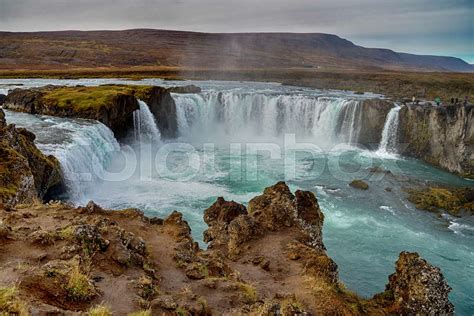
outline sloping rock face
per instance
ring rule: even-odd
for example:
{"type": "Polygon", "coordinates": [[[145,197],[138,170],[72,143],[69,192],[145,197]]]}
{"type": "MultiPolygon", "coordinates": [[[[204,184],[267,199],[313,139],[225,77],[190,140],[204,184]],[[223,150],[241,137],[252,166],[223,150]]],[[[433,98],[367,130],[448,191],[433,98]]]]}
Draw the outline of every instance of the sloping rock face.
{"type": "Polygon", "coordinates": [[[443,107],[421,106],[414,106],[409,105],[403,107],[400,111],[400,121],[399,130],[401,154],[420,159],[431,164],[468,178],[474,178],[474,106],[453,106],[443,107]]]}
{"type": "Polygon", "coordinates": [[[449,302],[448,293],[452,290],[446,282],[439,268],[432,266],[425,260],[416,253],[402,252],[396,264],[396,272],[389,277],[389,283],[386,288],[393,297],[394,303],[401,314],[408,315],[450,315],[454,313],[454,306],[449,302]]]}
{"type": "Polygon", "coordinates": [[[35,135],[25,129],[17,128],[13,125],[7,125],[4,116],[4,112],[0,109],[0,202],[8,204],[27,203],[42,199],[49,191],[62,185],[62,180],[59,162],[52,156],[44,156],[34,144],[35,135]]]}
{"type": "Polygon", "coordinates": [[[360,126],[358,137],[358,143],[370,149],[376,148],[380,142],[382,133],[385,123],[386,118],[389,112],[395,105],[390,101],[379,99],[370,99],[361,101],[360,126]]]}

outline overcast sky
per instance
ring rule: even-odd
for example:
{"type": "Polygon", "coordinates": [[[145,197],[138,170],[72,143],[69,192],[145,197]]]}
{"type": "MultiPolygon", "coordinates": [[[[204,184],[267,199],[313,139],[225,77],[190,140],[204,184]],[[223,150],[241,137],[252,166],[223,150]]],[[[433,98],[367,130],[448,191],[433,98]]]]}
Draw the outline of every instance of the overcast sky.
{"type": "Polygon", "coordinates": [[[474,0],[264,0],[67,0],[0,0],[0,31],[80,30],[148,28],[201,31],[206,32],[319,32],[336,34],[363,46],[388,48],[398,51],[424,54],[447,55],[460,57],[474,64],[474,0]]]}

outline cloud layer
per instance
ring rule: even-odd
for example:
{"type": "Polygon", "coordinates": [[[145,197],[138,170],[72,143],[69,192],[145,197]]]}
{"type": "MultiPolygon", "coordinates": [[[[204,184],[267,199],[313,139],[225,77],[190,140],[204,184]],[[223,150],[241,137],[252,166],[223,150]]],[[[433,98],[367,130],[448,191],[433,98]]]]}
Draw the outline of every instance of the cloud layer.
{"type": "Polygon", "coordinates": [[[200,31],[207,32],[319,32],[336,34],[364,46],[389,48],[399,51],[428,54],[437,54],[458,56],[474,63],[474,2],[470,0],[341,0],[239,0],[101,0],[0,0],[0,31],[28,31],[78,29],[82,30],[105,29],[151,28],[200,31]]]}

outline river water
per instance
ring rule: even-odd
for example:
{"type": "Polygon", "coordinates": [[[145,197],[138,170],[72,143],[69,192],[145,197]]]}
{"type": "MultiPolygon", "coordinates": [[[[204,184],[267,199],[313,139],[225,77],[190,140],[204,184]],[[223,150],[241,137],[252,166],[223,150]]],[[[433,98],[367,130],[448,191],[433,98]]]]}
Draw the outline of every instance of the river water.
{"type": "Polygon", "coordinates": [[[360,95],[338,91],[324,91],[265,83],[207,81],[203,82],[174,82],[149,79],[140,82],[110,79],[58,80],[0,80],[0,90],[18,87],[36,87],[48,84],[93,85],[108,83],[151,84],[169,86],[195,84],[204,89],[200,94],[172,95],[177,105],[178,139],[162,139],[146,104],[140,102],[140,110],[135,113],[135,129],[119,144],[107,127],[95,121],[56,118],[17,113],[7,111],[7,121],[29,129],[36,134],[38,147],[46,153],[56,155],[61,163],[68,187],[66,199],[77,204],[86,204],[90,199],[105,207],[116,209],[136,206],[148,215],[164,217],[173,210],[181,211],[191,226],[194,238],[202,244],[202,233],[207,228],[202,218],[203,212],[218,196],[244,203],[262,192],[263,188],[285,179],[292,190],[301,189],[314,191],[325,215],[324,240],[328,253],[338,263],[341,279],[348,287],[366,298],[384,290],[388,275],[394,272],[394,264],[401,250],[416,251],[434,265],[440,267],[453,290],[450,296],[459,315],[471,315],[474,311],[474,220],[470,218],[454,218],[445,214],[441,216],[417,210],[407,200],[403,188],[418,183],[431,182],[456,186],[472,186],[473,182],[434,168],[416,160],[399,157],[397,151],[398,109],[394,108],[387,117],[380,147],[370,150],[356,146],[360,124],[360,99],[377,96],[372,94],[360,95]],[[349,187],[349,181],[365,177],[370,187],[366,192],[349,187]],[[393,173],[371,173],[369,169],[378,166],[393,173]]]}

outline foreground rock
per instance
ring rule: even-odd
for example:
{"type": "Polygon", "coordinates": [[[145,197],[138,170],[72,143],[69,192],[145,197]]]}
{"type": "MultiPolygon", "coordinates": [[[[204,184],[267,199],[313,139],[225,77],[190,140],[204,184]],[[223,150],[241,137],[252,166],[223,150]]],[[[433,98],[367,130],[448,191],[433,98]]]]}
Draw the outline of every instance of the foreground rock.
{"type": "Polygon", "coordinates": [[[400,111],[400,134],[401,154],[417,158],[434,165],[468,178],[474,178],[474,106],[452,106],[444,107],[422,106],[404,106],[400,111]]]}
{"type": "Polygon", "coordinates": [[[111,128],[117,137],[125,137],[129,129],[133,128],[133,112],[139,109],[138,99],[145,101],[154,115],[164,137],[175,137],[177,131],[176,106],[170,93],[191,93],[200,92],[200,87],[190,86],[167,88],[151,86],[117,85],[105,85],[101,86],[89,87],[79,86],[73,87],[47,86],[42,88],[26,89],[16,89],[10,92],[3,103],[6,109],[34,114],[41,114],[54,116],[93,119],[101,122],[111,128]]]}
{"type": "Polygon", "coordinates": [[[48,193],[57,188],[61,187],[62,181],[59,162],[52,156],[44,156],[34,144],[35,135],[27,130],[6,124],[4,113],[0,108],[0,203],[10,204],[29,203],[36,201],[41,201],[48,193]]]}
{"type": "Polygon", "coordinates": [[[396,264],[396,272],[389,277],[389,284],[387,285],[385,295],[391,297],[394,301],[398,309],[398,313],[404,315],[409,315],[413,314],[422,315],[450,315],[454,313],[454,306],[450,302],[446,293],[450,293],[451,289],[447,284],[439,268],[433,266],[428,263],[416,253],[402,252],[396,264]]]}
{"type": "Polygon", "coordinates": [[[326,253],[322,238],[323,214],[313,193],[304,191],[291,192],[282,181],[266,189],[262,195],[251,200],[247,209],[243,205],[220,198],[205,212],[204,217],[209,226],[204,238],[209,242],[209,249],[202,250],[192,238],[190,228],[179,212],[173,212],[167,219],[147,218],[139,210],[107,211],[92,203],[78,208],[59,203],[3,209],[0,206],[0,291],[10,294],[0,313],[60,314],[70,311],[109,310],[120,316],[139,310],[150,310],[152,315],[206,315],[215,314],[288,315],[445,314],[451,314],[453,309],[448,300],[449,289],[440,271],[415,254],[402,253],[385,292],[367,301],[346,290],[338,278],[337,265],[326,253]]]}

